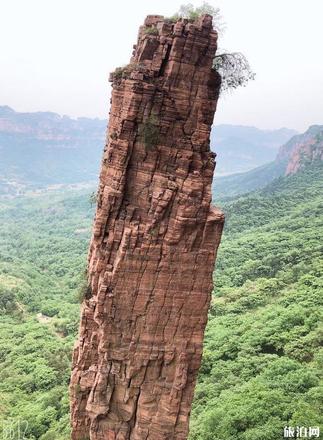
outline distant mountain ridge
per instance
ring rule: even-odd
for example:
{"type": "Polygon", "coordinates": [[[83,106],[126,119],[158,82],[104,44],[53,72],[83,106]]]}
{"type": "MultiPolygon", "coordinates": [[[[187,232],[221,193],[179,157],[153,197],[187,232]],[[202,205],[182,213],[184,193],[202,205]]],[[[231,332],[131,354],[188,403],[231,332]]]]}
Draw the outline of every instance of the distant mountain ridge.
{"type": "Polygon", "coordinates": [[[255,127],[234,125],[219,125],[213,127],[211,134],[211,149],[217,153],[217,164],[216,175],[223,175],[244,172],[252,169],[274,160],[277,154],[279,147],[284,144],[293,136],[297,134],[297,131],[285,128],[274,130],[262,130],[255,127]]]}
{"type": "MultiPolygon", "coordinates": [[[[7,106],[0,106],[0,192],[11,194],[23,193],[26,189],[43,188],[47,186],[61,184],[74,184],[98,180],[99,168],[104,146],[107,121],[102,119],[80,118],[73,119],[67,116],[61,116],[52,112],[18,112],[7,106]]],[[[226,125],[213,126],[211,134],[211,149],[217,153],[217,175],[224,175],[249,170],[274,159],[279,146],[296,133],[294,130],[285,129],[273,130],[261,130],[255,127],[226,125]]]]}
{"type": "Polygon", "coordinates": [[[64,115],[62,116],[53,112],[17,112],[7,106],[0,106],[0,133],[19,133],[32,136],[36,139],[43,140],[54,140],[63,141],[61,140],[73,141],[81,139],[85,136],[90,139],[101,141],[106,129],[106,120],[102,120],[98,118],[91,118],[81,117],[74,119],[64,115]]]}
{"type": "Polygon", "coordinates": [[[99,171],[99,165],[104,145],[104,140],[107,122],[99,119],[81,118],[74,119],[51,112],[21,113],[17,112],[7,106],[1,106],[0,111],[0,192],[14,194],[24,192],[26,188],[37,188],[51,185],[64,184],[73,184],[86,181],[97,180],[99,171]]]}
{"type": "Polygon", "coordinates": [[[323,160],[323,125],[314,125],[309,127],[306,132],[294,136],[286,143],[280,147],[275,160],[271,162],[244,173],[215,178],[213,184],[215,198],[230,197],[249,192],[257,189],[261,189],[278,177],[294,174],[314,162],[323,160]]]}

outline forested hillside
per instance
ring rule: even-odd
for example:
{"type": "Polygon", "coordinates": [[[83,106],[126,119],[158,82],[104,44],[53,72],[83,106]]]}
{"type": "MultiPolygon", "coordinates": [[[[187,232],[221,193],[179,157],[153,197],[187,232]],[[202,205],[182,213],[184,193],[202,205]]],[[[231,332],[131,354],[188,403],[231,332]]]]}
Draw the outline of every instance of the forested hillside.
{"type": "Polygon", "coordinates": [[[61,193],[9,200],[0,199],[0,412],[0,420],[4,425],[4,430],[9,420],[14,419],[15,436],[7,439],[18,438],[19,429],[27,428],[24,439],[68,440],[68,417],[69,405],[67,390],[69,381],[71,353],[78,327],[80,303],[78,293],[82,285],[93,212],[90,202],[89,194],[84,192],[74,193],[61,193]]]}
{"type": "Polygon", "coordinates": [[[322,194],[323,190],[322,161],[302,172],[290,177],[278,179],[263,190],[232,201],[224,206],[227,217],[225,233],[219,254],[215,277],[214,296],[206,334],[203,362],[196,391],[191,426],[191,440],[276,440],[283,437],[283,426],[316,426],[322,424],[322,386],[321,377],[323,356],[322,345],[322,262],[323,211],[322,194]]]}
{"type": "Polygon", "coordinates": [[[235,197],[264,187],[278,177],[283,176],[287,165],[287,160],[283,160],[279,162],[274,161],[261,166],[246,172],[219,177],[219,179],[216,174],[213,182],[213,192],[215,197],[235,197]]]}
{"type": "MultiPolygon", "coordinates": [[[[323,206],[321,194],[323,188],[322,163],[317,163],[294,175],[278,179],[261,191],[225,202],[216,201],[226,211],[227,220],[215,275],[215,288],[206,335],[204,355],[192,413],[190,440],[276,440],[281,438],[284,425],[315,426],[321,424],[320,413],[320,371],[322,367],[321,334],[319,329],[321,300],[323,206]]],[[[69,192],[0,200],[0,420],[6,425],[12,419],[16,430],[24,428],[26,440],[68,440],[68,403],[67,392],[71,351],[77,330],[79,313],[79,292],[82,286],[93,212],[88,191],[69,192]]]]}

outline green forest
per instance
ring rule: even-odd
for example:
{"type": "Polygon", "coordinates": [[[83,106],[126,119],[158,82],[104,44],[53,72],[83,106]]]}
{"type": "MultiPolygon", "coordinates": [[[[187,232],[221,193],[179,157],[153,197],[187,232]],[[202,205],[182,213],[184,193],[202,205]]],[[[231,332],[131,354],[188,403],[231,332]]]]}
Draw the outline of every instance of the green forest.
{"type": "MultiPolygon", "coordinates": [[[[214,280],[215,284],[205,340],[203,359],[192,411],[190,440],[277,440],[283,438],[283,426],[319,426],[322,422],[323,389],[320,375],[323,361],[321,317],[322,301],[323,164],[317,163],[292,176],[278,178],[263,189],[243,196],[217,200],[214,187],[216,204],[222,207],[226,215],[226,226],[218,257],[214,280]]],[[[23,432],[25,440],[69,440],[69,412],[68,390],[71,352],[78,328],[80,295],[94,210],[89,190],[68,190],[11,198],[0,198],[0,418],[4,439],[13,439],[13,432],[23,432]]]]}

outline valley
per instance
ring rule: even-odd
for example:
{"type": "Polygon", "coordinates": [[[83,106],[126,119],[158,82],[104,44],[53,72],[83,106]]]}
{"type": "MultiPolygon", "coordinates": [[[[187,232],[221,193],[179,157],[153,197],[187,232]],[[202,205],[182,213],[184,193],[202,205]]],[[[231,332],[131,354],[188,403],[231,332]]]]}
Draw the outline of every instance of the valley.
{"type": "MultiPolygon", "coordinates": [[[[190,440],[255,440],[260,438],[276,440],[285,424],[320,424],[320,344],[322,253],[322,162],[316,162],[298,173],[275,180],[263,189],[225,201],[217,199],[227,216],[224,239],[219,251],[213,300],[206,333],[204,354],[192,412],[190,440]]],[[[52,192],[50,199],[45,193],[31,197],[1,198],[0,203],[0,287],[1,291],[0,318],[0,417],[3,422],[10,419],[17,430],[21,420],[28,422],[27,440],[67,440],[69,435],[69,408],[67,392],[70,372],[71,350],[77,333],[80,303],[79,294],[82,284],[94,208],[87,189],[52,192]]]]}

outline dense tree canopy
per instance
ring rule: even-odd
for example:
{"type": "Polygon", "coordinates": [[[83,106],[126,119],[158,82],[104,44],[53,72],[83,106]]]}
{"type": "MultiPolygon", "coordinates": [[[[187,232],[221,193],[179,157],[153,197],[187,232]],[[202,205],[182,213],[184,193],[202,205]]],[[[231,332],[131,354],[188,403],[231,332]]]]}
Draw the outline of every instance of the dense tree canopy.
{"type": "Polygon", "coordinates": [[[196,391],[192,415],[190,440],[275,440],[282,437],[284,426],[322,426],[322,385],[320,373],[323,361],[321,344],[322,298],[322,245],[320,237],[323,231],[323,207],[320,200],[323,187],[322,176],[323,166],[319,163],[291,177],[278,179],[263,190],[223,203],[227,218],[225,232],[218,256],[213,301],[207,328],[202,366],[196,391]]]}

